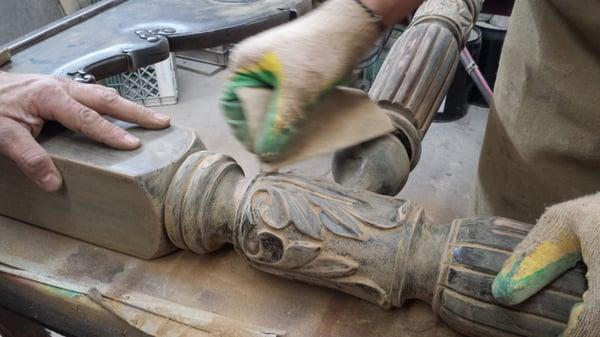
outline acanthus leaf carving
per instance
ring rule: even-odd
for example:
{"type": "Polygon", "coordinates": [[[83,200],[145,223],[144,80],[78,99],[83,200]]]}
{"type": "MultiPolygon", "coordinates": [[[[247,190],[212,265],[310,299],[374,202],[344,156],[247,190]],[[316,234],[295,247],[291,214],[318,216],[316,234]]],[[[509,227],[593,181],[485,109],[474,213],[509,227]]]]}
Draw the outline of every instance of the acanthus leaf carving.
{"type": "Polygon", "coordinates": [[[347,276],[354,274],[357,270],[359,266],[359,263],[350,258],[338,255],[328,254],[324,253],[316,259],[297,269],[299,271],[308,276],[314,276],[326,278],[335,278],[347,276]]]}
{"type": "MultiPolygon", "coordinates": [[[[372,273],[373,269],[368,265],[377,259],[369,256],[366,261],[360,253],[384,236],[388,240],[375,255],[386,255],[385,251],[390,251],[393,257],[399,251],[394,238],[409,229],[406,212],[415,211],[410,203],[399,199],[345,188],[328,182],[310,183],[296,176],[283,174],[269,174],[256,177],[245,190],[232,232],[236,233],[234,244],[254,266],[267,272],[290,278],[345,291],[383,306],[389,306],[392,295],[388,290],[395,277],[395,272],[389,271],[372,273]]],[[[391,266],[393,261],[380,261],[391,266]]]]}
{"type": "Polygon", "coordinates": [[[311,185],[306,187],[302,182],[291,179],[284,181],[280,178],[269,179],[268,184],[259,182],[252,193],[251,200],[253,207],[254,224],[258,219],[271,228],[280,229],[292,225],[300,232],[314,239],[323,240],[323,228],[339,236],[357,240],[365,240],[363,226],[371,226],[383,229],[395,228],[400,224],[395,216],[382,216],[370,203],[352,196],[344,195],[337,191],[311,185]]]}
{"type": "Polygon", "coordinates": [[[285,267],[292,269],[306,264],[313,260],[320,254],[321,250],[320,245],[304,241],[297,241],[289,244],[285,254],[286,261],[290,261],[287,263],[280,263],[280,265],[285,265],[285,267]],[[290,257],[294,257],[294,260],[290,259],[290,257]],[[296,261],[293,264],[292,261],[296,261]]]}
{"type": "Polygon", "coordinates": [[[246,241],[246,247],[254,246],[257,249],[247,249],[247,256],[263,265],[280,269],[293,271],[302,273],[302,275],[325,278],[335,278],[347,276],[354,274],[359,267],[359,263],[348,257],[323,252],[320,245],[306,241],[287,241],[276,234],[266,231],[261,231],[255,236],[250,235],[246,241]],[[259,242],[248,242],[255,240],[259,242]]]}
{"type": "Polygon", "coordinates": [[[339,282],[344,285],[350,285],[352,289],[351,293],[356,296],[360,298],[368,299],[377,304],[383,307],[387,308],[391,307],[390,297],[387,292],[378,285],[378,284],[367,278],[361,277],[357,277],[353,276],[340,280],[339,282]]]}
{"type": "Polygon", "coordinates": [[[319,245],[304,241],[290,242],[287,247],[284,247],[284,251],[282,259],[276,263],[278,267],[289,269],[293,269],[298,268],[307,264],[314,260],[318,257],[321,252],[321,247],[319,245]]]}
{"type": "Polygon", "coordinates": [[[277,229],[282,229],[292,224],[302,233],[318,240],[322,240],[322,227],[316,213],[312,210],[308,208],[309,203],[305,195],[291,191],[287,191],[277,187],[257,189],[252,201],[255,205],[255,213],[267,226],[277,229]]]}
{"type": "Polygon", "coordinates": [[[267,205],[268,200],[263,200],[261,204],[257,204],[257,209],[264,221],[274,228],[278,229],[282,229],[290,224],[290,217],[289,212],[287,207],[288,203],[285,199],[285,196],[280,193],[280,191],[274,190],[271,194],[271,201],[270,205],[267,205]],[[272,209],[278,209],[278,212],[273,212],[272,209]]]}
{"type": "Polygon", "coordinates": [[[340,221],[339,217],[337,217],[326,209],[323,209],[319,215],[319,217],[324,226],[334,233],[340,236],[351,238],[357,238],[362,236],[362,232],[358,225],[354,225],[355,222],[353,218],[351,222],[340,221]]]}

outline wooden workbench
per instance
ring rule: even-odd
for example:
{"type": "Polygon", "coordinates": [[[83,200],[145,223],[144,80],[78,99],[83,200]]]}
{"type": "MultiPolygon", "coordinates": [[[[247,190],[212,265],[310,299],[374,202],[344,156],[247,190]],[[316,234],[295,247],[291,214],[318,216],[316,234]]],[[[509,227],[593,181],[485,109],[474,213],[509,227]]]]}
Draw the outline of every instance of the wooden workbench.
{"type": "MultiPolygon", "coordinates": [[[[414,302],[401,309],[388,311],[358,299],[333,291],[282,279],[253,269],[230,248],[209,256],[200,256],[181,251],[153,261],[145,261],[85,243],[4,217],[0,217],[0,264],[4,265],[0,285],[0,298],[7,293],[7,288],[20,287],[27,290],[31,285],[20,276],[30,273],[38,276],[36,282],[64,289],[63,294],[79,293],[89,296],[89,289],[97,289],[107,300],[116,299],[144,309],[148,301],[165,303],[163,307],[170,311],[180,306],[199,310],[197,315],[205,315],[209,312],[223,316],[225,325],[215,324],[196,335],[237,336],[241,333],[228,334],[227,322],[234,322],[244,326],[259,326],[264,331],[278,331],[286,336],[357,336],[393,336],[412,337],[457,336],[433,316],[426,304],[414,302]],[[146,299],[145,303],[135,301],[135,297],[146,299]],[[133,297],[133,303],[126,300],[133,297]],[[6,273],[17,277],[7,277],[6,273]]],[[[78,303],[63,301],[61,305],[51,309],[62,315],[67,315],[78,303]]],[[[53,297],[57,292],[36,292],[34,301],[45,301],[44,297],[53,297]]],[[[156,327],[156,335],[166,336],[171,335],[156,327]]],[[[100,314],[107,309],[98,304],[95,308],[100,314]]],[[[104,320],[97,320],[98,324],[105,324],[104,320]]],[[[171,311],[173,318],[179,314],[171,311]]]]}

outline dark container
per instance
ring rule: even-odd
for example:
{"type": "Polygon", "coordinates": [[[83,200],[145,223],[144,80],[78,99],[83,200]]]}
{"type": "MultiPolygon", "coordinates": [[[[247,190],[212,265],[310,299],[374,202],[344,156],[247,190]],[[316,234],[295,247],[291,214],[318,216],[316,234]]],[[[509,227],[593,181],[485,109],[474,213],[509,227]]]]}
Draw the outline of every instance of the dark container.
{"type": "MultiPolygon", "coordinates": [[[[459,63],[452,83],[446,96],[443,109],[438,112],[434,118],[434,121],[453,121],[461,118],[467,113],[468,107],[468,97],[472,87],[473,87],[473,82],[465,70],[463,66],[459,63]]],[[[481,48],[481,32],[475,27],[471,32],[466,46],[475,61],[477,62],[481,48]]]]}
{"type": "MultiPolygon", "coordinates": [[[[494,88],[501,53],[506,33],[506,28],[496,26],[485,23],[478,22],[477,27],[481,32],[482,41],[481,46],[481,51],[477,63],[484,77],[491,88],[494,88]]],[[[481,94],[476,87],[473,87],[469,95],[469,103],[481,106],[487,107],[489,106],[481,94]]]]}

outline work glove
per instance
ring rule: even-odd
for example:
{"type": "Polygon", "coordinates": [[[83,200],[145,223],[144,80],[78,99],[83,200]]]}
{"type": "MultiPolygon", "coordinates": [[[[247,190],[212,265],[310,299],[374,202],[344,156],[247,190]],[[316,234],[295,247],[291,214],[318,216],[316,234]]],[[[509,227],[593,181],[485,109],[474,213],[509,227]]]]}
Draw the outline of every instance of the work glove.
{"type": "Polygon", "coordinates": [[[233,72],[221,101],[227,122],[232,128],[237,138],[251,151],[259,155],[262,160],[274,159],[283,152],[297,134],[299,124],[305,117],[305,110],[312,104],[342,81],[374,43],[381,32],[381,19],[357,0],[329,0],[310,13],[296,20],[246,39],[233,50],[230,60],[230,67],[233,72]],[[274,94],[256,134],[251,134],[243,107],[238,96],[238,90],[247,87],[266,87],[274,90],[274,94]]]}
{"type": "Polygon", "coordinates": [[[600,336],[600,194],[592,195],[555,205],[547,209],[531,232],[517,247],[512,255],[505,263],[493,284],[493,295],[501,303],[511,305],[520,303],[540,290],[582,259],[587,266],[588,289],[583,296],[583,302],[577,304],[572,309],[567,327],[562,336],[567,337],[591,337],[600,336]]]}

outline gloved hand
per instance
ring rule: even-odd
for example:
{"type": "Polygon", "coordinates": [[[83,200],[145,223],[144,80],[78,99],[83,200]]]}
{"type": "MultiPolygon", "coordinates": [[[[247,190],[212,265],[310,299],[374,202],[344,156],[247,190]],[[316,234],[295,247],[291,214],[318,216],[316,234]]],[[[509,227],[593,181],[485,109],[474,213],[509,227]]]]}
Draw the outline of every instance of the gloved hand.
{"type": "Polygon", "coordinates": [[[544,287],[581,260],[587,265],[588,290],[583,294],[583,302],[574,306],[566,329],[562,336],[567,337],[585,337],[600,336],[600,192],[596,194],[558,204],[547,209],[534,228],[522,242],[518,245],[513,254],[505,263],[493,284],[493,296],[503,304],[512,305],[520,303],[544,287]]]}
{"type": "Polygon", "coordinates": [[[329,0],[309,14],[289,23],[261,33],[245,40],[234,49],[230,61],[230,67],[233,73],[222,98],[222,105],[228,124],[232,127],[237,138],[251,151],[259,155],[264,160],[274,158],[283,151],[297,133],[297,125],[305,117],[305,109],[315,102],[343,79],[374,43],[382,29],[381,20],[357,0],[329,0]],[[266,113],[262,126],[258,128],[257,134],[250,134],[244,111],[236,90],[245,87],[268,87],[273,89],[275,93],[266,113]]]}

